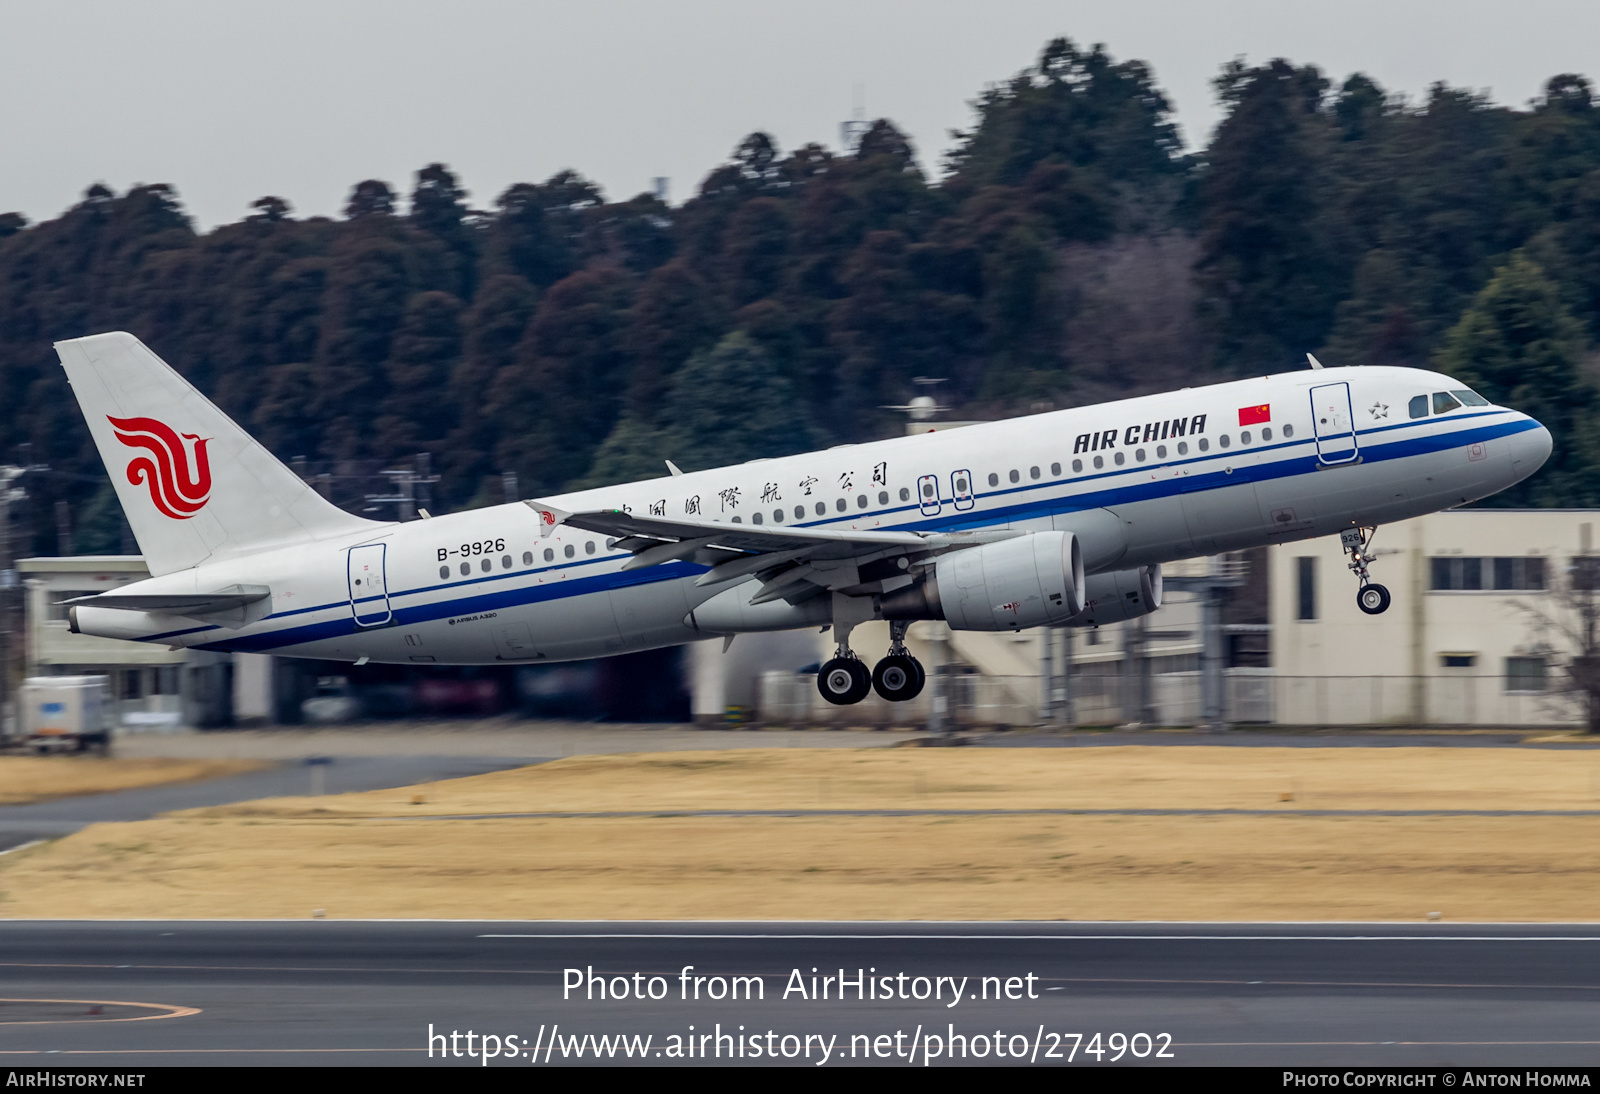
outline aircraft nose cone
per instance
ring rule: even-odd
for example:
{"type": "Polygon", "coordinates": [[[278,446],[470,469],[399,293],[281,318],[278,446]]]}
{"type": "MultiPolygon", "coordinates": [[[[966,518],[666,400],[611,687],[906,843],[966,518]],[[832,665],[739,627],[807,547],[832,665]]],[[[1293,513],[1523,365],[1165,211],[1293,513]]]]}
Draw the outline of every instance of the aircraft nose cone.
{"type": "Polygon", "coordinates": [[[1536,428],[1524,431],[1514,436],[1512,445],[1513,463],[1516,470],[1522,476],[1529,475],[1541,467],[1548,459],[1552,451],[1552,438],[1548,429],[1536,423],[1536,428]]]}

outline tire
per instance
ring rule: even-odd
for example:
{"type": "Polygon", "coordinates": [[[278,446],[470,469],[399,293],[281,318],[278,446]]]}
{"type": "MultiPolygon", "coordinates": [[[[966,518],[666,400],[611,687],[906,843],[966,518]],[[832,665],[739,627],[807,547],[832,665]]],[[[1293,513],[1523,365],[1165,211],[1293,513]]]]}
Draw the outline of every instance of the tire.
{"type": "Polygon", "coordinates": [[[1389,608],[1391,601],[1391,596],[1386,587],[1380,584],[1369,584],[1358,589],[1357,598],[1357,605],[1363,613],[1370,615],[1380,615],[1389,608]]]}
{"type": "Polygon", "coordinates": [[[817,684],[819,692],[826,701],[836,705],[852,705],[864,699],[872,687],[872,676],[862,662],[854,658],[835,658],[822,665],[818,673],[817,684]]]}
{"type": "Polygon", "coordinates": [[[892,655],[884,658],[877,664],[872,677],[872,686],[883,699],[892,702],[902,702],[914,698],[921,692],[926,678],[921,666],[914,658],[904,655],[892,655]]]}

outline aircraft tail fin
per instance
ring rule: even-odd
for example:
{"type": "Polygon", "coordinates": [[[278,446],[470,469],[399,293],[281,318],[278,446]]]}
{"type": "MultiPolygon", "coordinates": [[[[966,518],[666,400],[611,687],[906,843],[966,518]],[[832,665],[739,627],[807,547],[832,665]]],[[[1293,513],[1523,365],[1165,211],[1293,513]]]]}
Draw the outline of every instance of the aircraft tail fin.
{"type": "Polygon", "coordinates": [[[56,349],[152,576],[190,568],[211,557],[227,557],[381,526],[350,514],[328,502],[131,334],[115,332],[55,343],[56,349]]]}

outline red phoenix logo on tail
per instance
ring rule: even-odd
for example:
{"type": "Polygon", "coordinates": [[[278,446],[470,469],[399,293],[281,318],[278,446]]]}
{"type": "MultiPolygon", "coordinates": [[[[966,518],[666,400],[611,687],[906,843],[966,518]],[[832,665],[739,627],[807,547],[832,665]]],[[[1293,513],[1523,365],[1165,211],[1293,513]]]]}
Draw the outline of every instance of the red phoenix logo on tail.
{"type": "Polygon", "coordinates": [[[162,422],[147,417],[119,418],[107,416],[120,442],[128,447],[147,449],[151,456],[141,455],[131,460],[127,467],[127,480],[134,485],[148,484],[153,504],[160,512],[174,519],[188,519],[206,505],[212,485],[206,446],[209,441],[192,434],[180,435],[162,422]],[[186,440],[194,442],[192,466],[186,440]]]}

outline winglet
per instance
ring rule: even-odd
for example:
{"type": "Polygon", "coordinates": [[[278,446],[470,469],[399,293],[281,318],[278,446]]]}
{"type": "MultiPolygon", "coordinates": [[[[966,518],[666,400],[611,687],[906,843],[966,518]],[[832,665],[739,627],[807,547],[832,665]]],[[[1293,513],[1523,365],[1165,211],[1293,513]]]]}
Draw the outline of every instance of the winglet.
{"type": "Polygon", "coordinates": [[[1315,356],[1308,352],[1306,355],[1312,369],[1320,370],[1324,368],[1324,367],[1315,356]]]}
{"type": "Polygon", "coordinates": [[[540,538],[546,538],[572,514],[568,511],[553,506],[541,501],[535,499],[522,502],[538,514],[540,523],[540,538]]]}
{"type": "Polygon", "coordinates": [[[680,477],[685,474],[669,458],[663,462],[665,462],[672,476],[676,477],[680,477]]]}

